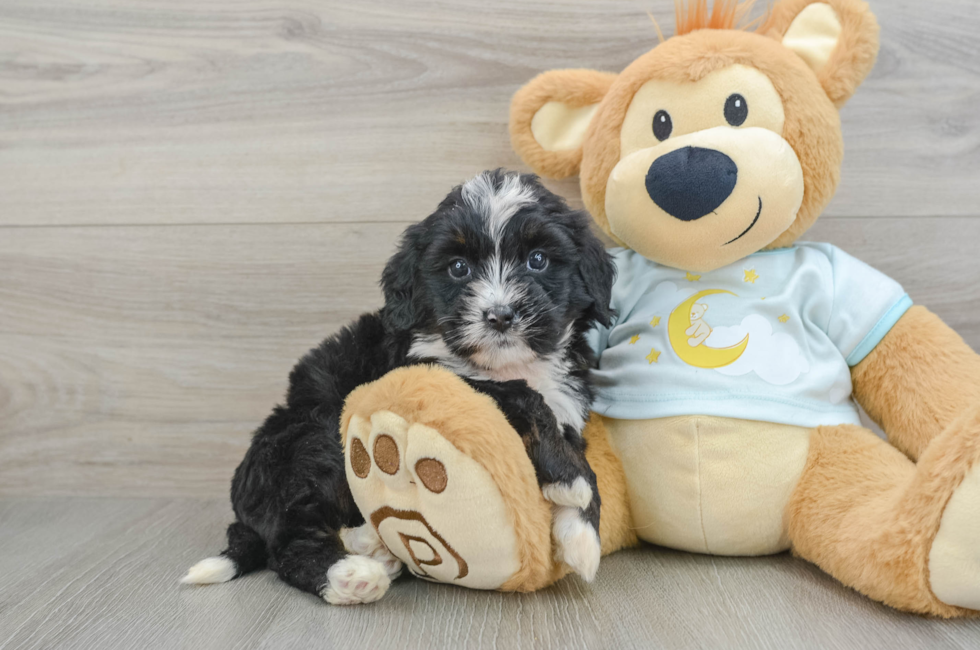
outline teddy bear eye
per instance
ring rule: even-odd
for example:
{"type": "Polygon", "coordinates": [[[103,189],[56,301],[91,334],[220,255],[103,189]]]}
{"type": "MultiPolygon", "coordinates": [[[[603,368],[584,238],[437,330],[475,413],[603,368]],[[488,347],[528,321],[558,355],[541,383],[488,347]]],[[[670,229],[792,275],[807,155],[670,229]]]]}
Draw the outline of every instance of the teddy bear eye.
{"type": "Polygon", "coordinates": [[[652,127],[655,137],[660,141],[666,140],[671,134],[673,126],[671,117],[665,110],[660,110],[654,115],[652,127]]]}
{"type": "Polygon", "coordinates": [[[740,126],[746,121],[748,114],[748,106],[746,100],[742,95],[735,93],[730,96],[726,101],[724,109],[724,114],[727,121],[731,126],[736,127],[740,126]]]}

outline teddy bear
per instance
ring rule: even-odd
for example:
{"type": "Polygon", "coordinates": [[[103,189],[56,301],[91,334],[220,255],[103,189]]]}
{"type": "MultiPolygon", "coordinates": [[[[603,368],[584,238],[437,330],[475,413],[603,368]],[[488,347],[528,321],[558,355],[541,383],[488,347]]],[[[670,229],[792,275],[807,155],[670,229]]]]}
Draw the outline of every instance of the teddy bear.
{"type": "MultiPolygon", "coordinates": [[[[597,400],[585,435],[602,502],[600,534],[603,555],[644,542],[704,554],[754,556],[790,551],[869,597],[904,611],[947,617],[976,614],[980,600],[980,356],[926,307],[914,305],[898,283],[830,244],[799,241],[830,201],[838,184],[843,152],[839,110],[871,71],[878,51],[878,23],[861,0],[778,0],[761,26],[738,28],[746,7],[726,0],[692,0],[678,6],[677,31],[617,74],[580,69],[545,72],[519,90],[511,103],[510,128],[513,148],[536,173],[556,179],[579,175],[583,199],[597,226],[616,243],[615,323],[595,331],[597,400]],[[860,425],[857,404],[883,428],[887,441],[860,425]],[[710,308],[712,326],[701,320],[710,308]]],[[[525,591],[543,588],[569,572],[554,556],[548,507],[519,439],[495,405],[444,368],[410,366],[351,393],[342,418],[343,444],[371,450],[380,435],[397,441],[398,470],[347,472],[355,502],[389,549],[418,577],[472,588],[525,591]]]]}

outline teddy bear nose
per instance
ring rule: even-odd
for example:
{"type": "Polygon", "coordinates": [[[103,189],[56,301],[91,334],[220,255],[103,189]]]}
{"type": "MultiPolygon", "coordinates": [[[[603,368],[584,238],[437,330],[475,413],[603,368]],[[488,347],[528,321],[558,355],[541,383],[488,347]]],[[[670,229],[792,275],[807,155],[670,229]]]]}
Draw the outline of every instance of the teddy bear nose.
{"type": "Polygon", "coordinates": [[[724,153],[716,150],[689,146],[668,153],[658,158],[651,164],[645,179],[647,192],[656,205],[672,216],[683,221],[693,221],[712,213],[730,196],[737,182],[738,169],[734,161],[724,153]]]}

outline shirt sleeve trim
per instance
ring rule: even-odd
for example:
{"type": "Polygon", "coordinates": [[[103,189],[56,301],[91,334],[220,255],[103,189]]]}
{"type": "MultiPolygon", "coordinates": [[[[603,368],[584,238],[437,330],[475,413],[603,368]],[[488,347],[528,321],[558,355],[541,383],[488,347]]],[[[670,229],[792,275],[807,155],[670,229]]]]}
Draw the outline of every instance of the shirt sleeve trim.
{"type": "Polygon", "coordinates": [[[904,294],[881,318],[871,330],[848,356],[846,360],[849,367],[854,367],[864,359],[878,344],[912,305],[912,301],[908,294],[904,294]]]}

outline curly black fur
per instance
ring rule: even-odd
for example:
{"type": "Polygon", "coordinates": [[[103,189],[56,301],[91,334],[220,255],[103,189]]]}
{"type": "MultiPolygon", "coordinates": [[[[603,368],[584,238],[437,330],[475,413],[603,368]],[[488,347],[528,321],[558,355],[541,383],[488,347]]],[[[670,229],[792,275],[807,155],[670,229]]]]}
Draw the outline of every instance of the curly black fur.
{"type": "Polygon", "coordinates": [[[235,564],[236,577],[267,565],[289,584],[307,592],[320,593],[329,567],[347,555],[338,530],[363,524],[347,483],[338,422],[346,397],[358,386],[378,379],[399,366],[427,362],[441,362],[466,378],[474,388],[492,396],[523,439],[541,483],[570,483],[581,476],[592,486],[594,499],[583,515],[598,532],[599,502],[595,476],[584,457],[585,444],[580,435],[592,398],[588,377],[593,358],[584,336],[596,321],[608,324],[613,267],[600,242],[591,232],[587,215],[572,210],[530,175],[509,175],[497,170],[454,189],[431,216],[406,230],[399,250],[383,271],[384,306],[379,312],[365,315],[306,354],[291,371],[285,405],[277,406],[254,435],[251,445],[232,480],[231,497],[236,520],[228,529],[228,548],[222,553],[235,564]],[[506,288],[515,314],[513,326],[503,333],[488,327],[481,306],[502,296],[506,288]],[[447,267],[462,258],[472,270],[469,279],[452,277],[447,267]],[[531,253],[541,252],[549,259],[542,273],[523,263],[531,253]],[[481,293],[491,282],[496,294],[481,293]]]}

